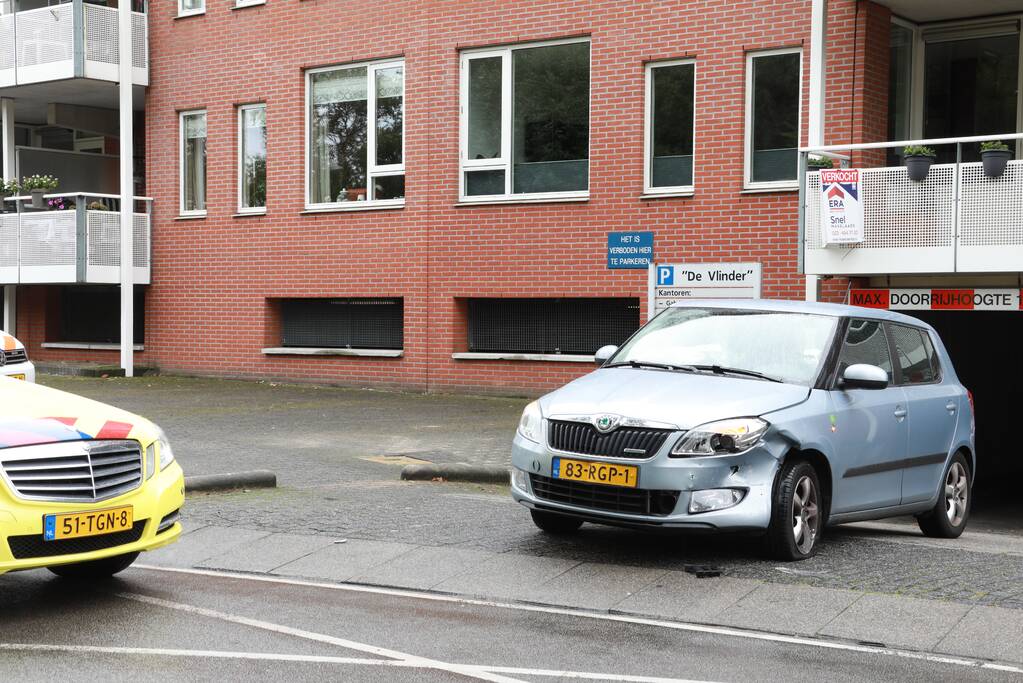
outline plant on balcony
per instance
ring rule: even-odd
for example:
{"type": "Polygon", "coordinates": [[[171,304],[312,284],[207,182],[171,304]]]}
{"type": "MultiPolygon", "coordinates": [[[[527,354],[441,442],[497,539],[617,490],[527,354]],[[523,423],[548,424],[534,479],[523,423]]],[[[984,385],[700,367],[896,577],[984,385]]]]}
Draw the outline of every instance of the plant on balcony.
{"type": "Polygon", "coordinates": [[[22,179],[21,186],[22,190],[30,193],[32,197],[32,204],[33,208],[41,209],[46,208],[46,205],[44,196],[47,192],[51,192],[57,188],[59,184],[58,178],[48,175],[32,175],[22,179]]]}
{"type": "Polygon", "coordinates": [[[981,143],[981,156],[985,175],[991,178],[998,178],[1003,174],[1011,157],[1010,149],[1008,145],[999,141],[990,141],[981,143]]]}
{"type": "Polygon", "coordinates": [[[806,163],[807,172],[818,171],[824,169],[833,169],[833,160],[828,157],[812,155],[808,155],[806,163]]]}
{"type": "Polygon", "coordinates": [[[915,182],[923,181],[926,177],[930,167],[936,159],[936,153],[931,147],[914,145],[905,147],[903,151],[905,165],[910,179],[915,182]]]}
{"type": "Polygon", "coordinates": [[[3,213],[6,209],[6,204],[5,199],[10,196],[17,196],[21,190],[20,185],[16,179],[5,181],[0,178],[0,213],[3,213]]]}

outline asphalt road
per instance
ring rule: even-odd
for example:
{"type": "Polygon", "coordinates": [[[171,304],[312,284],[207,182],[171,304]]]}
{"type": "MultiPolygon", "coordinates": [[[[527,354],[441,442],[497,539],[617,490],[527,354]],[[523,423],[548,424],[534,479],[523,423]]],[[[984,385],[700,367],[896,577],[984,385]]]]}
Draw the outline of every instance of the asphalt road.
{"type": "Polygon", "coordinates": [[[31,681],[76,680],[238,680],[243,679],[381,681],[537,681],[581,679],[619,681],[783,681],[800,680],[867,681],[1018,680],[1018,675],[967,662],[907,656],[853,644],[774,639],[768,634],[724,633],[719,629],[617,620],[611,616],[564,613],[539,607],[480,604],[443,596],[422,596],[354,587],[335,587],[134,567],[106,584],[79,584],[54,578],[44,570],[0,576],[0,667],[4,680],[31,681]]]}

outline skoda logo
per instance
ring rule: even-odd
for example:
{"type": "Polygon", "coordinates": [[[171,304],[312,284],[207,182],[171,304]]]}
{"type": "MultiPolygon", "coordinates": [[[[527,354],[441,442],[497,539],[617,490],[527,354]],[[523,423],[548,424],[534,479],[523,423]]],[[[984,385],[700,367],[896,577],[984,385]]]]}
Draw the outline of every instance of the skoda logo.
{"type": "Polygon", "coordinates": [[[606,414],[597,416],[593,419],[593,425],[600,433],[607,433],[612,431],[618,427],[621,419],[619,415],[615,415],[606,414]]]}

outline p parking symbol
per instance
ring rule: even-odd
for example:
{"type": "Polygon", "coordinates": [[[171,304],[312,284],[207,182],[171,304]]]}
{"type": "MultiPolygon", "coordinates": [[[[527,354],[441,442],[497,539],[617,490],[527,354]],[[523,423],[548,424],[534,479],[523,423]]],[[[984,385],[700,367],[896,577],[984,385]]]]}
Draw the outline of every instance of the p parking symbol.
{"type": "Polygon", "coordinates": [[[674,285],[674,268],[671,266],[659,266],[657,269],[657,281],[658,285],[674,285]]]}

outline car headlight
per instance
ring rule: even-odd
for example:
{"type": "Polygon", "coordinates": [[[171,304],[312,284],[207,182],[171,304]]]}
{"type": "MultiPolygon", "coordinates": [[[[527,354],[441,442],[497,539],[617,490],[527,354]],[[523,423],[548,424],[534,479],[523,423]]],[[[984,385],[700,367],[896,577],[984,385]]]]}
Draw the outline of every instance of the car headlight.
{"type": "Polygon", "coordinates": [[[542,435],[542,416],[538,402],[534,401],[526,406],[522,414],[518,428],[518,434],[524,438],[535,443],[541,443],[542,435]]]}
{"type": "Polygon", "coordinates": [[[679,440],[671,451],[672,456],[688,457],[736,454],[748,450],[757,444],[770,425],[767,421],[754,417],[728,419],[704,424],[687,431],[679,440]]]}
{"type": "Polygon", "coordinates": [[[159,463],[161,471],[174,461],[175,457],[172,448],[166,435],[161,428],[158,431],[158,437],[156,442],[159,456],[159,463]]]}

